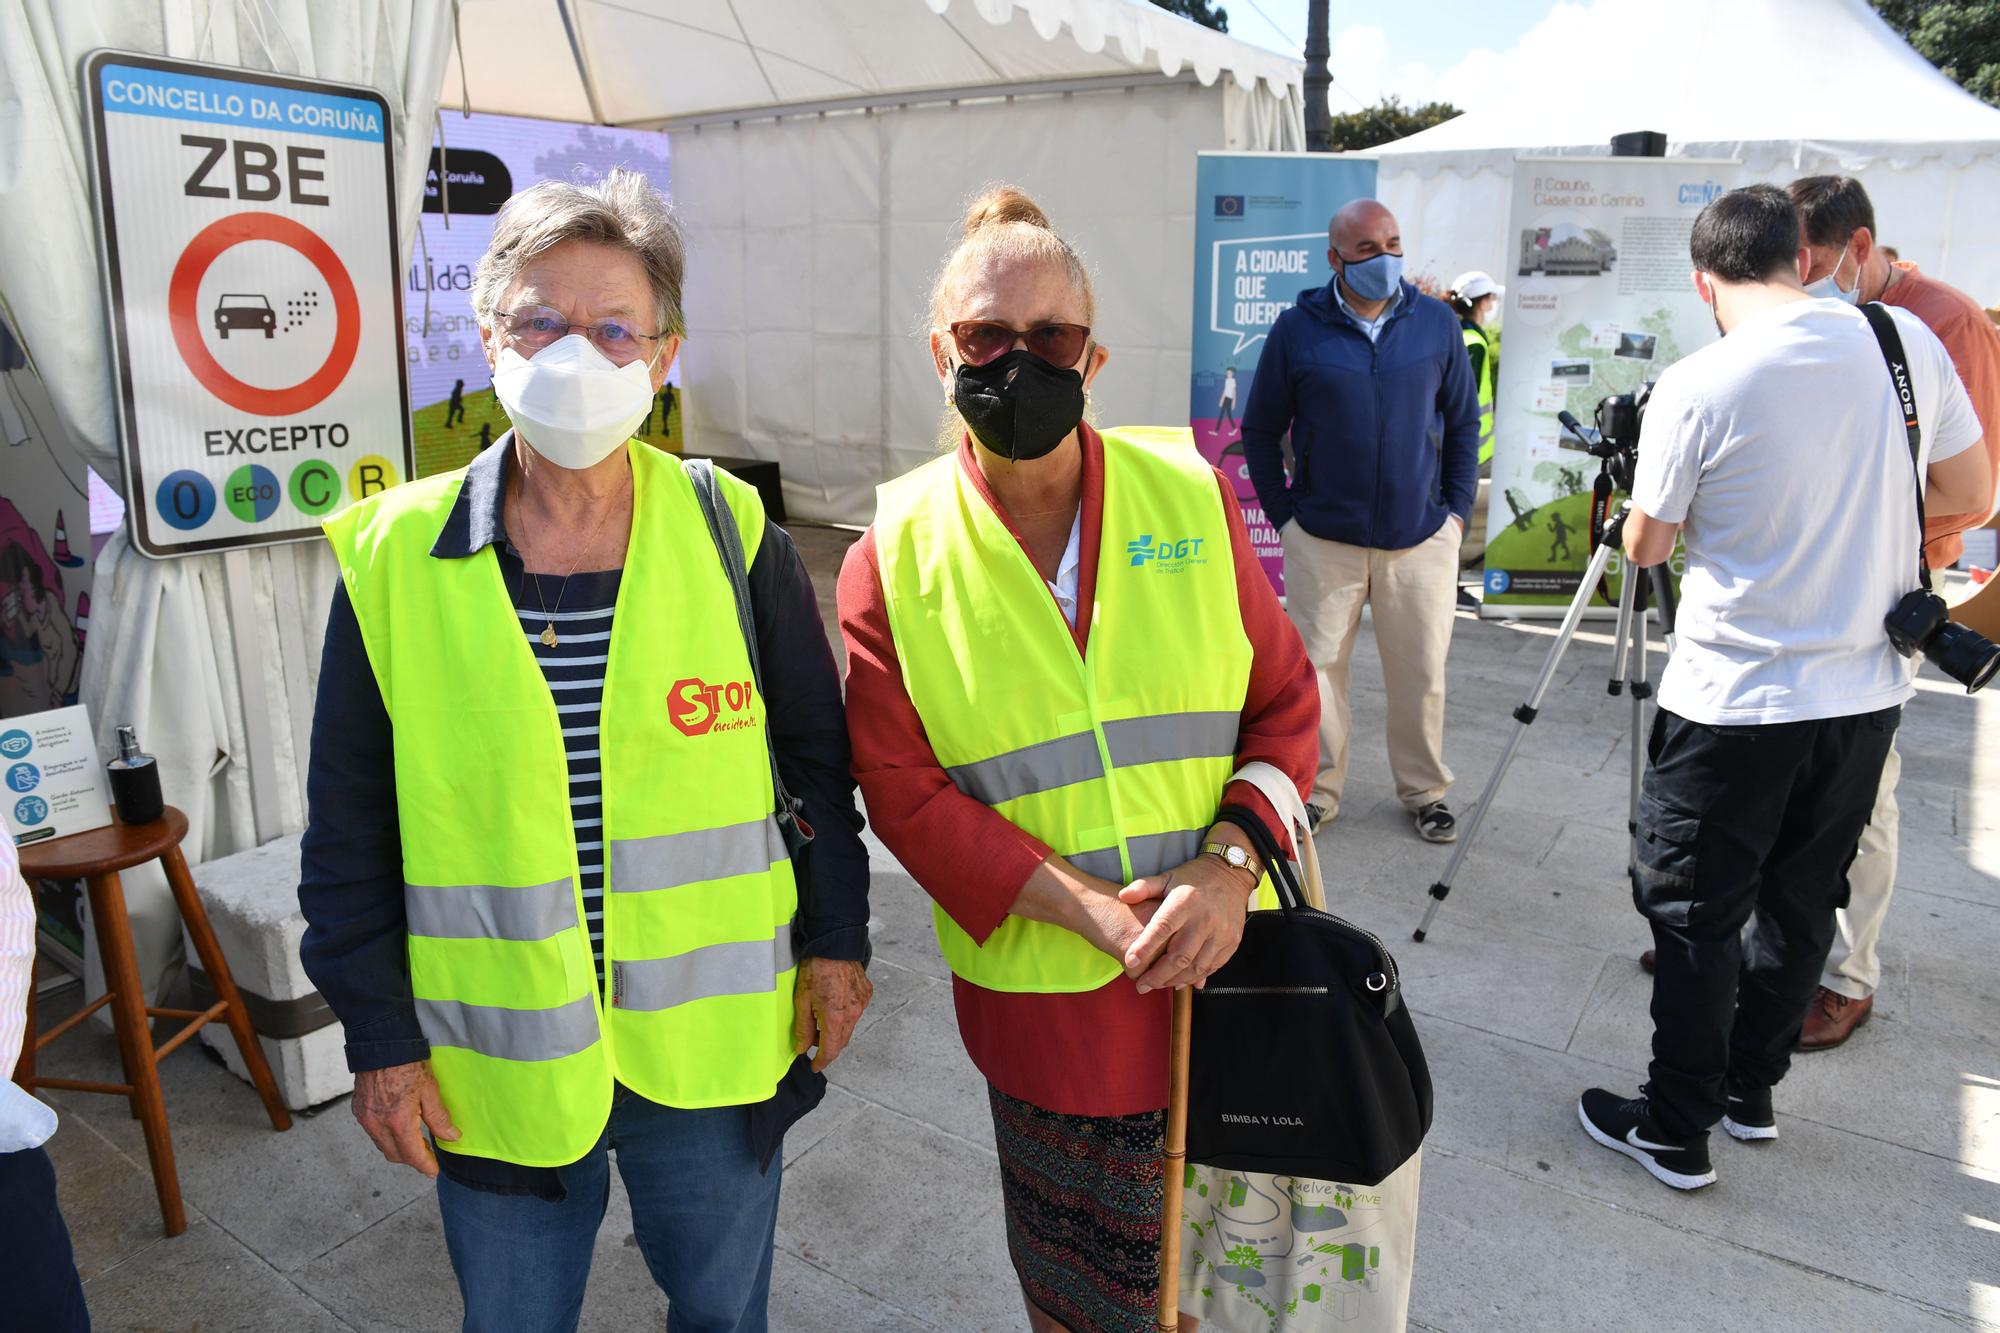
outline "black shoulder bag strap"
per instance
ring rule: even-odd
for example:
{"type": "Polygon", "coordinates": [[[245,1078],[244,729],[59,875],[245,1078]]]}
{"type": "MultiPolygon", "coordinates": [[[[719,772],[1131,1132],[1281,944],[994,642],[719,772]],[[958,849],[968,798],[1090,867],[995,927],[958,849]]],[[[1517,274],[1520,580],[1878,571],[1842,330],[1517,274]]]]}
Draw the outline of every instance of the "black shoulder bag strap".
{"type": "Polygon", "coordinates": [[[1878,342],[1892,378],[1903,415],[1907,439],[1915,472],[1915,492],[1918,521],[1919,558],[1918,565],[1921,586],[1927,593],[1934,590],[1924,546],[1925,507],[1924,502],[1924,474],[1921,458],[1922,439],[1913,387],[1903,344],[1893,319],[1881,302],[1868,302],[1860,307],[1878,342]]]}
{"type": "MultiPolygon", "coordinates": [[[[741,538],[728,502],[717,481],[711,461],[704,459],[683,459],[682,466],[692,484],[712,538],[732,587],[739,627],[743,637],[756,690],[769,704],[762,682],[760,655],[741,538]]],[[[780,773],[767,719],[765,739],[775,799],[775,816],[793,859],[813,839],[812,830],[799,817],[800,803],[790,796],[780,773]]],[[[803,899],[806,887],[802,882],[798,887],[803,899]]]]}

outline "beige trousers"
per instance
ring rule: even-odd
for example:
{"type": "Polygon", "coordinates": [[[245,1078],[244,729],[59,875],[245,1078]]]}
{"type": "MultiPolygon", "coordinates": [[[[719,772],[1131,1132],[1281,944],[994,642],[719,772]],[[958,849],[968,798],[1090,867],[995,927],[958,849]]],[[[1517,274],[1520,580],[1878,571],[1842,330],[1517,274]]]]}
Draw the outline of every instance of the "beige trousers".
{"type": "Polygon", "coordinates": [[[1895,792],[1901,769],[1900,755],[1892,744],[1882,775],[1876,805],[1849,872],[1850,899],[1847,907],[1836,912],[1837,932],[1824,969],[1822,985],[1853,1000],[1871,997],[1879,985],[1881,970],[1876,948],[1893,889],[1897,864],[1899,813],[1895,792]]]}
{"type": "Polygon", "coordinates": [[[1339,810],[1349,756],[1351,721],[1348,698],[1351,657],[1364,604],[1371,607],[1386,689],[1388,754],[1399,800],[1412,811],[1442,798],[1454,778],[1442,758],[1446,658],[1454,620],[1460,536],[1459,526],[1448,518],[1436,533],[1414,547],[1398,550],[1373,549],[1320,539],[1304,532],[1294,520],[1282,531],[1288,611],[1317,670],[1321,703],[1320,768],[1309,799],[1333,817],[1339,810]]]}

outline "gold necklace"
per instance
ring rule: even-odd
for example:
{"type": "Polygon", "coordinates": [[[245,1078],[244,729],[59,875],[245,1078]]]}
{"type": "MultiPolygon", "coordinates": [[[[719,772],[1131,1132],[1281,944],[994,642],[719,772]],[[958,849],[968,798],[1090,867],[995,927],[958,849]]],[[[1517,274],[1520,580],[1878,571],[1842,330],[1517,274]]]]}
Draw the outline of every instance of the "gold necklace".
{"type": "MultiPolygon", "coordinates": [[[[560,612],[567,584],[607,521],[610,513],[624,493],[622,488],[608,505],[566,573],[560,586],[554,613],[550,611],[542,592],[539,576],[531,575],[523,559],[523,577],[532,579],[540,607],[545,618],[545,626],[538,639],[546,647],[552,649],[558,646],[560,641],[553,623],[553,614],[560,612]]],[[[630,482],[629,471],[626,480],[630,482]]]]}

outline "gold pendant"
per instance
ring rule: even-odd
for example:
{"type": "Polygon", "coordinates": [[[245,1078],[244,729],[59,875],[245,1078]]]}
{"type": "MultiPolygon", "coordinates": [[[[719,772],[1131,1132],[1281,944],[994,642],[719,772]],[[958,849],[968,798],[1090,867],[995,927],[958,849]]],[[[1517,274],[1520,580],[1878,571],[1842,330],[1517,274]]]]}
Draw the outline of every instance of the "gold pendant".
{"type": "Polygon", "coordinates": [[[551,622],[545,626],[539,637],[543,645],[552,649],[558,646],[558,638],[551,622]]]}

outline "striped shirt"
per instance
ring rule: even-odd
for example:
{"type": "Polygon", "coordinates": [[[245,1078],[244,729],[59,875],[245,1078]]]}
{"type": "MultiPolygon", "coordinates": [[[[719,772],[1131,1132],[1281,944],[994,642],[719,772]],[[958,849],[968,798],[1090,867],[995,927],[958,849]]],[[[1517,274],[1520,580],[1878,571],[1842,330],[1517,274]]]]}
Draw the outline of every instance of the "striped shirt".
{"type": "Polygon", "coordinates": [[[572,574],[566,587],[561,575],[529,575],[514,582],[514,603],[524,633],[551,691],[561,725],[566,755],[570,811],[577,851],[583,905],[601,989],[603,981],[603,907],[605,864],[600,743],[600,717],[613,617],[621,570],[572,574]],[[552,625],[557,642],[552,648],[540,636],[552,625]]]}

